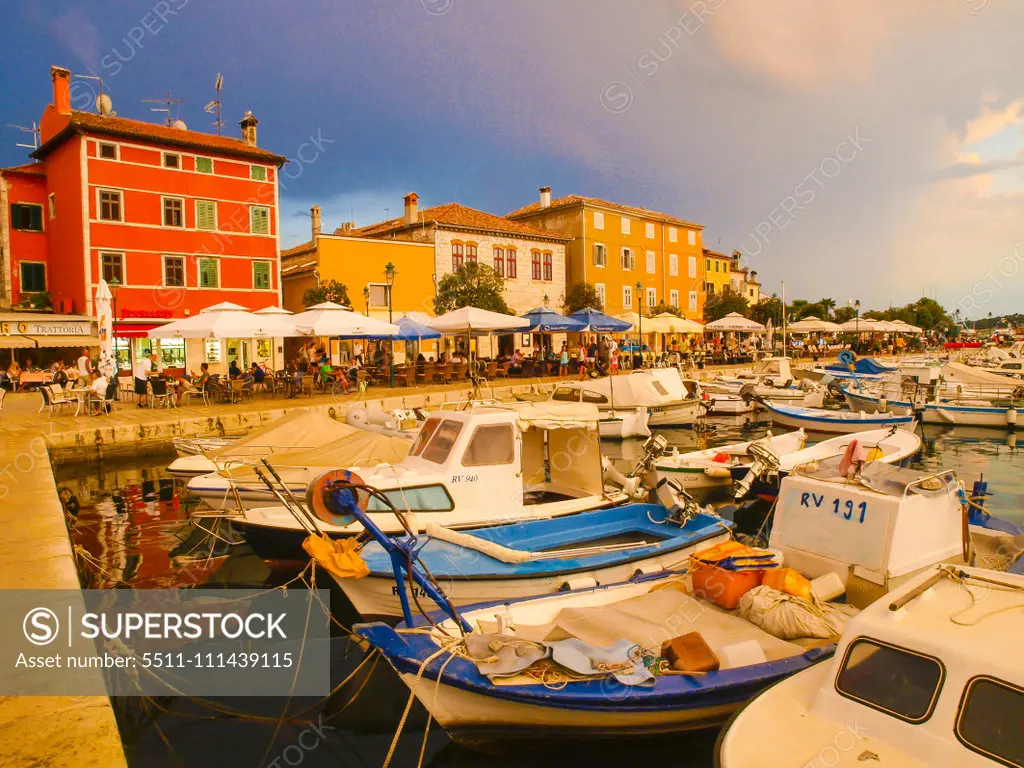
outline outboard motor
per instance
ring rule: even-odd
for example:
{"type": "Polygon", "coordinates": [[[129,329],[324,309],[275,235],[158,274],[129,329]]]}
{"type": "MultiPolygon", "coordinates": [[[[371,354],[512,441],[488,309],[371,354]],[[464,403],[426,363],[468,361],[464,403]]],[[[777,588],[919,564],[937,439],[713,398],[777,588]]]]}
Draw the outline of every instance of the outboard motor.
{"type": "Polygon", "coordinates": [[[710,508],[703,508],[677,483],[673,480],[667,478],[658,482],[654,490],[659,501],[669,512],[669,520],[679,525],[683,526],[702,512],[706,512],[710,514],[717,514],[710,508]]]}
{"type": "Polygon", "coordinates": [[[738,500],[747,495],[754,481],[759,478],[778,471],[780,464],[780,458],[768,447],[757,443],[752,443],[746,450],[754,459],[745,475],[735,485],[733,497],[738,500]]]}
{"type": "Polygon", "coordinates": [[[649,488],[643,485],[644,476],[653,471],[654,463],[667,451],[668,441],[664,436],[656,434],[647,439],[642,446],[642,454],[633,470],[624,475],[614,467],[607,457],[602,457],[603,481],[622,487],[623,491],[632,498],[643,499],[649,495],[649,488]]]}

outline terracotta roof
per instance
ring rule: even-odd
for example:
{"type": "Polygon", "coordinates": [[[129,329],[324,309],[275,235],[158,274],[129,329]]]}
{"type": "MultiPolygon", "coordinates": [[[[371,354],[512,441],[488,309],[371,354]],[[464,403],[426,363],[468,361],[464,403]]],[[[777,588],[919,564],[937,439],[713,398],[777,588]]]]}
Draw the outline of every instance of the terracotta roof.
{"type": "Polygon", "coordinates": [[[295,255],[314,250],[314,243],[312,240],[282,251],[280,254],[280,258],[284,258],[295,255]]]}
{"type": "Polygon", "coordinates": [[[707,256],[729,260],[731,260],[731,256],[709,249],[705,248],[702,249],[705,256],[707,256]]]}
{"type": "Polygon", "coordinates": [[[624,205],[595,198],[577,195],[569,195],[564,197],[553,199],[547,208],[542,209],[538,201],[530,204],[507,214],[508,218],[515,219],[549,210],[580,205],[584,203],[605,207],[629,213],[638,217],[656,219],[688,227],[702,230],[705,226],[660,212],[637,207],[624,205]]]}
{"type": "MultiPolygon", "coordinates": [[[[419,221],[415,224],[409,225],[403,216],[343,233],[354,237],[379,237],[430,224],[434,224],[440,227],[467,231],[492,232],[546,240],[569,242],[572,238],[562,234],[538,228],[452,202],[444,205],[424,209],[419,212],[419,221]]],[[[342,234],[339,229],[335,234],[342,234]]]]}
{"type": "Polygon", "coordinates": [[[147,141],[169,146],[203,150],[213,153],[254,159],[281,165],[287,162],[287,158],[257,147],[247,146],[242,140],[189,130],[183,130],[161,125],[114,116],[105,116],[85,112],[73,111],[66,126],[31,155],[36,158],[42,158],[73,134],[99,134],[147,141]]]}
{"type": "Polygon", "coordinates": [[[282,276],[289,276],[313,271],[317,265],[316,260],[282,266],[281,271],[282,276]]]}
{"type": "Polygon", "coordinates": [[[13,173],[18,174],[41,176],[45,177],[45,171],[41,163],[32,163],[28,164],[0,169],[0,173],[5,174],[13,173]]]}

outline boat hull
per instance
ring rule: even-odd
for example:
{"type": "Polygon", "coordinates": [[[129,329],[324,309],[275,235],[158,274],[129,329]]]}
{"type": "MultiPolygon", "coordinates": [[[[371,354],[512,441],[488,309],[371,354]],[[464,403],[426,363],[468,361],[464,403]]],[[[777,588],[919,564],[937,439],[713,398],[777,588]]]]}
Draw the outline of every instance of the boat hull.
{"type": "Polygon", "coordinates": [[[945,404],[930,404],[925,407],[922,416],[923,423],[932,424],[956,425],[1010,429],[1016,428],[1018,421],[1017,409],[1005,409],[1001,408],[957,406],[945,404]]]}
{"type": "Polygon", "coordinates": [[[851,419],[853,418],[821,418],[798,416],[769,408],[769,414],[773,423],[795,429],[803,429],[809,432],[832,434],[849,434],[874,430],[884,427],[895,425],[902,429],[912,431],[916,426],[916,420],[910,417],[851,419]]]}
{"type": "Polygon", "coordinates": [[[598,423],[599,434],[602,439],[613,439],[618,440],[636,438],[649,438],[651,434],[648,424],[648,415],[646,409],[641,408],[633,411],[619,410],[600,411],[600,419],[598,423]]]}
{"type": "Polygon", "coordinates": [[[689,401],[684,401],[662,406],[648,407],[648,427],[685,426],[692,425],[697,419],[700,413],[701,404],[699,400],[694,399],[689,401]]]}

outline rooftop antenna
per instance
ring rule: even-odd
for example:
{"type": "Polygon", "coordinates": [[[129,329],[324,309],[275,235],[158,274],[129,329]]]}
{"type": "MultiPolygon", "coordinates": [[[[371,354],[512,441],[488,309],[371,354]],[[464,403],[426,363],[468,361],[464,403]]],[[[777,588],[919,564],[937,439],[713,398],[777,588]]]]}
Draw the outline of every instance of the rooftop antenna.
{"type": "Polygon", "coordinates": [[[220,136],[223,124],[221,118],[221,93],[223,82],[223,75],[218,73],[215,84],[216,94],[216,99],[205,105],[204,109],[207,113],[216,114],[216,120],[212,123],[217,129],[217,135],[220,136]]]}
{"type": "Polygon", "coordinates": [[[71,74],[74,78],[98,81],[98,91],[95,105],[98,113],[107,116],[115,116],[109,96],[104,91],[104,86],[102,78],[96,75],[71,74]]]}
{"type": "Polygon", "coordinates": [[[179,105],[183,102],[181,98],[173,98],[169,90],[166,98],[158,99],[142,99],[142,103],[148,103],[161,104],[165,106],[151,108],[151,112],[161,112],[166,114],[166,124],[169,128],[173,123],[171,115],[173,105],[179,105]]]}
{"type": "Polygon", "coordinates": [[[37,123],[33,121],[32,126],[28,127],[11,124],[7,124],[7,127],[14,128],[23,132],[31,135],[32,144],[20,143],[16,143],[17,147],[30,149],[34,151],[39,148],[40,132],[37,123]]]}

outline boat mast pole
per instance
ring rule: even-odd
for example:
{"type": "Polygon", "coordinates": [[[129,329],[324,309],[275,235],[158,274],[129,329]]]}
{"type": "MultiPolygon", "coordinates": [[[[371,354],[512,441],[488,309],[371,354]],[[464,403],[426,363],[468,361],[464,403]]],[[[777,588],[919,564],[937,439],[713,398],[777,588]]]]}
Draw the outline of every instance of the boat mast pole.
{"type": "Polygon", "coordinates": [[[781,280],[782,302],[783,306],[782,311],[782,335],[783,357],[787,356],[786,334],[787,330],[787,310],[785,288],[785,282],[781,280]]]}

